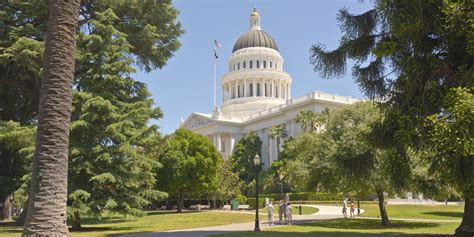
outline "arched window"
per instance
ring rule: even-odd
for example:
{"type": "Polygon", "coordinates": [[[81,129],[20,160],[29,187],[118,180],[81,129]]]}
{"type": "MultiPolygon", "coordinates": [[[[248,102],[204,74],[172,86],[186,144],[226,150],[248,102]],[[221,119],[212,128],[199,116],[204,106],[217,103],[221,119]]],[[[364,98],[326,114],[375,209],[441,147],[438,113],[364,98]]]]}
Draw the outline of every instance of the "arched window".
{"type": "Polygon", "coordinates": [[[241,62],[237,63],[237,70],[240,70],[240,63],[241,62]]]}
{"type": "Polygon", "coordinates": [[[253,91],[253,83],[250,83],[249,86],[249,96],[252,97],[254,96],[253,91]]]}
{"type": "MultiPolygon", "coordinates": [[[[257,88],[256,96],[261,96],[260,87],[260,83],[257,83],[257,87],[256,90],[257,88]]],[[[257,64],[258,66],[258,62],[257,60],[257,64]]]]}
{"type": "Polygon", "coordinates": [[[247,68],[246,67],[246,61],[244,61],[243,64],[243,69],[247,68]]]}
{"type": "Polygon", "coordinates": [[[251,61],[253,60],[249,61],[249,68],[252,69],[253,67],[253,61],[251,61]]]}
{"type": "Polygon", "coordinates": [[[266,60],[264,60],[263,63],[263,68],[266,68],[266,60]]]}
{"type": "Polygon", "coordinates": [[[256,62],[256,68],[260,68],[260,61],[258,59],[256,62]]]}
{"type": "Polygon", "coordinates": [[[272,62],[273,61],[269,61],[269,67],[272,68],[273,67],[272,62]]]}

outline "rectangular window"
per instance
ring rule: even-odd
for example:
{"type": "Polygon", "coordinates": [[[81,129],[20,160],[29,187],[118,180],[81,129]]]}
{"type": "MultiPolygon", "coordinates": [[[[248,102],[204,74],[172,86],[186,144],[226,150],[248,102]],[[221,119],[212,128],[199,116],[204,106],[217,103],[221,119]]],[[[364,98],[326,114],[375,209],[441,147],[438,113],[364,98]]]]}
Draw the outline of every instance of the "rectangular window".
{"type": "Polygon", "coordinates": [[[251,98],[254,94],[253,93],[253,83],[250,83],[249,88],[249,94],[251,98]]]}
{"type": "Polygon", "coordinates": [[[266,68],[266,61],[264,59],[263,64],[263,68],[266,68]]]}
{"type": "Polygon", "coordinates": [[[237,86],[238,92],[238,98],[242,97],[241,96],[241,92],[240,85],[237,86]]]}
{"type": "Polygon", "coordinates": [[[279,98],[278,87],[279,86],[275,86],[275,97],[278,98],[279,98]]]}
{"type": "Polygon", "coordinates": [[[237,66],[237,70],[240,70],[240,63],[238,63],[237,66]]]}
{"type": "MultiPolygon", "coordinates": [[[[256,90],[257,88],[256,96],[261,96],[260,89],[260,83],[257,83],[257,85],[256,90]]],[[[258,63],[257,64],[258,66],[258,63]]]]}
{"type": "Polygon", "coordinates": [[[253,67],[253,61],[250,61],[249,64],[249,68],[252,69],[253,67]]]}
{"type": "Polygon", "coordinates": [[[273,64],[272,66],[272,61],[269,62],[269,67],[272,68],[273,64]]]}
{"type": "Polygon", "coordinates": [[[267,97],[268,96],[267,87],[267,83],[265,83],[264,86],[264,96],[267,97]]]}
{"type": "Polygon", "coordinates": [[[260,68],[260,61],[258,59],[256,62],[256,68],[260,68]]]}
{"type": "Polygon", "coordinates": [[[247,68],[246,67],[246,61],[244,61],[243,64],[243,69],[247,68]]]}

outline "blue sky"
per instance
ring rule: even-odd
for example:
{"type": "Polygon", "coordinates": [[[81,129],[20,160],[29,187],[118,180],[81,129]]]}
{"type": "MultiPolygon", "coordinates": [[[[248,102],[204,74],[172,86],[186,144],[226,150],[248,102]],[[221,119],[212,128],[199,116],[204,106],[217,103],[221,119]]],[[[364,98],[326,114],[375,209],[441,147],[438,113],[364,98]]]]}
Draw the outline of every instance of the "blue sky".
{"type": "MultiPolygon", "coordinates": [[[[345,0],[242,0],[176,0],[172,3],[180,12],[179,19],[182,23],[185,33],[180,39],[182,46],[164,68],[147,73],[139,72],[132,76],[136,79],[146,83],[156,103],[164,112],[164,119],[152,122],[161,127],[164,134],[173,132],[179,125],[180,118],[185,118],[193,112],[211,113],[213,104],[213,40],[218,40],[223,47],[219,50],[219,60],[217,66],[218,86],[222,75],[228,71],[227,61],[231,54],[233,45],[240,35],[249,30],[249,17],[254,5],[262,18],[261,23],[262,29],[271,35],[276,41],[280,52],[285,60],[284,70],[292,76],[292,97],[298,97],[312,91],[320,91],[362,98],[362,94],[350,75],[350,63],[347,75],[338,79],[324,79],[314,72],[309,62],[309,48],[316,43],[324,43],[329,50],[337,47],[341,34],[336,19],[339,8],[347,7],[351,13],[362,13],[372,8],[372,1],[345,0]]],[[[220,100],[220,90],[218,90],[218,103],[220,100]]]]}

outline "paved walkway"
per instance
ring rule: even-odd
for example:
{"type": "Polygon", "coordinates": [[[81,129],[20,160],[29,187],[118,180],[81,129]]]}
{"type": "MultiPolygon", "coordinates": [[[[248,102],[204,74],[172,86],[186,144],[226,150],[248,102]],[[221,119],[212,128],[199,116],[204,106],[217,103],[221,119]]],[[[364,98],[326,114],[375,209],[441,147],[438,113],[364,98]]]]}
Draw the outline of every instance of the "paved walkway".
{"type": "MultiPolygon", "coordinates": [[[[144,233],[123,235],[123,236],[142,237],[205,237],[209,235],[220,234],[229,232],[248,231],[253,231],[255,222],[247,222],[243,223],[231,224],[226,225],[205,227],[188,229],[164,231],[162,232],[144,233]]],[[[342,216],[341,211],[341,207],[336,206],[314,205],[301,205],[306,206],[317,208],[320,210],[316,213],[308,215],[293,215],[293,223],[301,223],[314,221],[319,220],[325,220],[341,218],[342,216]]],[[[260,221],[260,229],[262,230],[284,226],[286,225],[279,225],[269,226],[266,220],[266,213],[264,213],[259,216],[265,219],[260,221]]],[[[363,211],[361,208],[361,214],[363,211]]],[[[277,216],[276,220],[279,218],[277,216]]]]}

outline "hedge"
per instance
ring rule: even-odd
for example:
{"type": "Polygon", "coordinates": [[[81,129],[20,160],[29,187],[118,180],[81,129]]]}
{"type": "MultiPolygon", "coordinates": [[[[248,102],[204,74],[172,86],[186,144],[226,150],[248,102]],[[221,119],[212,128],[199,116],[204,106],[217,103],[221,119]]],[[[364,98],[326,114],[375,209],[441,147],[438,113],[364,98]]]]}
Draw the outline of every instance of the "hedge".
{"type": "MultiPolygon", "coordinates": [[[[274,198],[269,197],[264,195],[259,195],[259,208],[261,208],[265,207],[264,203],[265,201],[265,197],[268,197],[270,202],[274,202],[274,198]]],[[[247,204],[248,204],[250,209],[255,209],[256,205],[256,199],[254,198],[247,198],[247,204]]]]}
{"type": "MultiPolygon", "coordinates": [[[[295,200],[300,200],[307,201],[305,200],[325,201],[331,201],[342,200],[344,196],[343,195],[342,193],[335,193],[315,192],[299,192],[295,193],[288,193],[290,200],[290,201],[295,200]]],[[[262,194],[259,196],[272,198],[275,200],[281,200],[282,198],[281,192],[280,194],[262,194]]]]}

